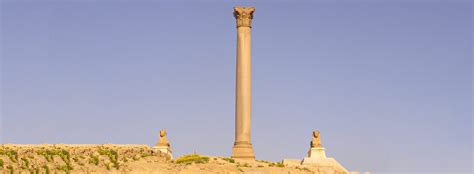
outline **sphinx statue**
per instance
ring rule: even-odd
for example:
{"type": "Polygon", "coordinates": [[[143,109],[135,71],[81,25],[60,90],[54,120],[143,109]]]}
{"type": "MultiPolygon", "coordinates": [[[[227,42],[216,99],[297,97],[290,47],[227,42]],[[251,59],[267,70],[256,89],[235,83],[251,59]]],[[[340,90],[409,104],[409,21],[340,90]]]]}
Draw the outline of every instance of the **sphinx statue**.
{"type": "Polygon", "coordinates": [[[154,150],[158,152],[158,151],[168,155],[170,159],[173,159],[172,151],[171,148],[170,143],[167,138],[167,131],[165,130],[160,130],[159,133],[159,137],[158,141],[154,147],[152,147],[154,150]]]}
{"type": "Polygon", "coordinates": [[[160,130],[159,135],[159,139],[157,144],[155,145],[158,146],[163,146],[170,147],[170,144],[167,138],[167,134],[166,130],[160,130]]]}
{"type": "Polygon", "coordinates": [[[311,148],[323,147],[322,146],[320,136],[320,132],[316,130],[317,131],[313,131],[312,135],[311,148]]]}

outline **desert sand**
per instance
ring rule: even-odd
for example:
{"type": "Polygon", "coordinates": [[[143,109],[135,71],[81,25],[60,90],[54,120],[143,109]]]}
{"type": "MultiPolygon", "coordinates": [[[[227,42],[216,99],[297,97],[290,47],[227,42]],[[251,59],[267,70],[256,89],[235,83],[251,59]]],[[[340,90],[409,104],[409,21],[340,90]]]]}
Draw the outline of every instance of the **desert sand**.
{"type": "Polygon", "coordinates": [[[314,166],[286,166],[281,163],[259,160],[236,160],[226,157],[218,157],[193,154],[177,158],[173,161],[169,156],[146,145],[121,145],[111,144],[91,145],[49,144],[29,145],[5,144],[0,146],[0,173],[109,173],[128,173],[179,174],[197,174],[204,173],[227,174],[249,173],[258,174],[271,174],[306,173],[311,174],[334,173],[341,173],[336,171],[328,171],[322,172],[323,168],[314,166]]]}

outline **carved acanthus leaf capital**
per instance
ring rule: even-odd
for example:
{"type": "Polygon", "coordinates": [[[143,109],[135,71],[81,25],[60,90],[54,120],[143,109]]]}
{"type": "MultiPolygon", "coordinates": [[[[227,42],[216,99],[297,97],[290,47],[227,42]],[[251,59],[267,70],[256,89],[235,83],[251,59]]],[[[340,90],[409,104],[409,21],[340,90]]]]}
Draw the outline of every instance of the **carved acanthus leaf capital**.
{"type": "Polygon", "coordinates": [[[253,14],[255,10],[255,8],[253,7],[242,7],[236,6],[238,7],[234,7],[234,16],[236,19],[237,27],[251,27],[251,22],[253,18],[253,14]]]}

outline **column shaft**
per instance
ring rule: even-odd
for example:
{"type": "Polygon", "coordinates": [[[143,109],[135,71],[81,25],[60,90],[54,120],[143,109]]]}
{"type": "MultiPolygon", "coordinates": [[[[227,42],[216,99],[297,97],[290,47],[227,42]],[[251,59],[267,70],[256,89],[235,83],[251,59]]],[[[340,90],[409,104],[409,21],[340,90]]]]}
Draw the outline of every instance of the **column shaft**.
{"type": "Polygon", "coordinates": [[[251,141],[251,64],[251,20],[253,17],[254,7],[236,7],[234,10],[234,15],[237,20],[237,40],[236,81],[235,126],[235,141],[232,152],[232,158],[243,159],[253,159],[255,158],[251,141]]]}
{"type": "Polygon", "coordinates": [[[237,33],[237,53],[236,76],[236,108],[235,115],[236,119],[235,132],[235,142],[239,144],[250,144],[251,118],[251,38],[250,27],[239,27],[237,33]]]}

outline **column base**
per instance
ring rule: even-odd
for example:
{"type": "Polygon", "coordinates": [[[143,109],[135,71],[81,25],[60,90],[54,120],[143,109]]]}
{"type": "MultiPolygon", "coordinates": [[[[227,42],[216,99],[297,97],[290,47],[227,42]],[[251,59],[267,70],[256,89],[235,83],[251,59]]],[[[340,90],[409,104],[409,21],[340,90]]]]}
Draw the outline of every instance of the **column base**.
{"type": "Polygon", "coordinates": [[[232,154],[231,158],[236,159],[242,159],[255,160],[255,157],[252,144],[248,143],[235,143],[232,149],[232,154]]]}

